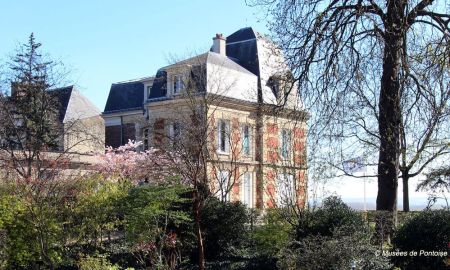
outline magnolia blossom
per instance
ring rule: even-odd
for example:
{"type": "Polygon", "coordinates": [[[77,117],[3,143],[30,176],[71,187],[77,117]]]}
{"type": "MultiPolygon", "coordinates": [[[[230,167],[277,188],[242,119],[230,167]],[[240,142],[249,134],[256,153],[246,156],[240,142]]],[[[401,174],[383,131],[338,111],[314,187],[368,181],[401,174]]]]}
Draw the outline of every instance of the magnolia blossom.
{"type": "Polygon", "coordinates": [[[172,177],[177,175],[176,167],[180,160],[169,153],[165,153],[159,149],[153,148],[143,151],[138,151],[143,142],[138,142],[129,140],[128,143],[117,148],[107,147],[105,154],[100,155],[97,157],[101,160],[96,169],[105,176],[109,181],[118,181],[128,179],[136,184],[145,180],[152,182],[162,182],[169,177],[172,177]]]}

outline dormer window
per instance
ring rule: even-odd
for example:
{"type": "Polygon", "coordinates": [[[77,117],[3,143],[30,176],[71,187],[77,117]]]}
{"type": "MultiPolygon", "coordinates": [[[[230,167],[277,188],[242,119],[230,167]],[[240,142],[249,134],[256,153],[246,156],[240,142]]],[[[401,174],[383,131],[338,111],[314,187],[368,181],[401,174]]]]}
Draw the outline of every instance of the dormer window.
{"type": "Polygon", "coordinates": [[[184,88],[183,77],[180,75],[174,75],[172,78],[172,84],[173,94],[179,94],[184,88]]]}
{"type": "Polygon", "coordinates": [[[150,85],[146,87],[147,91],[147,98],[150,99],[151,97],[151,90],[152,86],[150,85]]]}
{"type": "Polygon", "coordinates": [[[279,76],[274,76],[276,75],[272,76],[271,76],[267,82],[267,84],[266,85],[271,88],[272,91],[278,102],[280,100],[282,92],[281,94],[280,89],[280,80],[279,76]]]}
{"type": "Polygon", "coordinates": [[[283,104],[287,101],[287,97],[293,90],[294,82],[294,78],[291,72],[287,72],[285,73],[272,75],[269,79],[266,84],[266,86],[270,87],[275,97],[278,104],[281,105],[285,105],[283,104]]]}

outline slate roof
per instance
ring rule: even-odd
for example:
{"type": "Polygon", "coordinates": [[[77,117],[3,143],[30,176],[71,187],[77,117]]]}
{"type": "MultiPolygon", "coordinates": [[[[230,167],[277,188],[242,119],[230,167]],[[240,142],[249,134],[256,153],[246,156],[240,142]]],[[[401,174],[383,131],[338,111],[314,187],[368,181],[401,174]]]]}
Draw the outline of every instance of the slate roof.
{"type": "MultiPolygon", "coordinates": [[[[245,74],[254,75],[231,58],[212,52],[208,52],[185,60],[184,60],[173,65],[167,66],[160,69],[157,73],[151,89],[151,93],[150,98],[155,99],[161,98],[167,96],[167,73],[165,70],[173,66],[178,65],[185,63],[191,63],[195,66],[193,68],[198,70],[201,66],[208,64],[212,64],[220,66],[224,68],[235,70],[245,74]]],[[[195,72],[191,72],[191,76],[196,76],[195,72]]],[[[201,86],[196,89],[203,89],[201,86]]]]}
{"type": "Polygon", "coordinates": [[[167,72],[163,69],[159,69],[161,70],[158,70],[154,80],[153,83],[150,94],[149,98],[158,98],[163,97],[167,95],[167,72]]]}
{"type": "Polygon", "coordinates": [[[63,123],[67,123],[69,121],[79,120],[95,116],[99,116],[100,112],[94,104],[93,104],[72,85],[65,87],[52,90],[50,92],[55,95],[59,102],[59,121],[63,123]]]}
{"type": "Polygon", "coordinates": [[[254,31],[254,29],[250,27],[246,27],[246,28],[239,29],[239,30],[230,35],[226,38],[226,42],[229,43],[251,39],[255,39],[257,36],[257,32],[254,31]]]}
{"type": "Polygon", "coordinates": [[[108,98],[105,106],[104,113],[110,113],[122,111],[126,111],[139,109],[143,109],[144,95],[144,84],[140,81],[132,81],[120,83],[116,83],[112,84],[110,90],[108,98]]]}
{"type": "Polygon", "coordinates": [[[58,98],[59,106],[59,121],[63,123],[64,119],[70,98],[71,94],[72,94],[73,86],[69,86],[67,87],[60,88],[52,90],[51,89],[51,93],[56,95],[57,100],[58,98]]]}
{"type": "MultiPolygon", "coordinates": [[[[262,52],[258,52],[258,45],[264,38],[250,26],[239,30],[226,37],[226,46],[227,58],[214,53],[210,52],[194,57],[201,61],[198,63],[204,63],[213,61],[222,61],[226,67],[245,73],[251,73],[259,77],[261,81],[262,88],[267,88],[264,81],[261,80],[261,65],[266,59],[262,59],[262,52]]],[[[112,84],[104,112],[105,114],[115,112],[134,110],[143,108],[144,98],[144,84],[140,81],[134,81],[130,82],[112,84]]],[[[167,72],[165,71],[169,66],[158,69],[151,89],[151,93],[149,98],[155,101],[166,97],[167,91],[167,72]]],[[[263,102],[273,103],[276,99],[270,89],[263,89],[263,102]]],[[[176,63],[180,64],[193,59],[193,58],[176,63]]]]}

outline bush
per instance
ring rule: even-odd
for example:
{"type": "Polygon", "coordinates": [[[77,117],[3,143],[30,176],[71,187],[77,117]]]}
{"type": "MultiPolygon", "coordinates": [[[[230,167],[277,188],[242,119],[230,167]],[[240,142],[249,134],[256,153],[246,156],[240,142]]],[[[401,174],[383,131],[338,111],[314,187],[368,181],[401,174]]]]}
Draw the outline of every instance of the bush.
{"type": "Polygon", "coordinates": [[[106,257],[107,256],[98,255],[96,256],[89,256],[83,257],[79,260],[78,265],[80,270],[118,270],[121,268],[117,265],[114,265],[109,262],[106,257]]]}
{"type": "MultiPolygon", "coordinates": [[[[0,266],[10,269],[28,269],[38,265],[57,265],[61,263],[64,258],[64,251],[62,247],[66,237],[64,231],[63,225],[66,220],[64,214],[67,205],[58,205],[59,200],[51,198],[40,204],[38,204],[26,197],[15,194],[12,190],[6,190],[0,192],[0,252],[0,266]],[[39,239],[46,243],[45,250],[45,260],[40,244],[39,246],[39,239]]],[[[0,189],[6,188],[4,184],[0,189]]],[[[7,188],[14,188],[17,186],[11,186],[7,188]]]]}
{"type": "Polygon", "coordinates": [[[364,220],[360,214],[345,204],[339,197],[333,196],[324,199],[322,207],[314,211],[304,211],[300,213],[299,218],[298,225],[296,229],[296,240],[300,240],[305,237],[312,235],[332,236],[335,229],[339,228],[346,227],[349,232],[364,230],[366,227],[364,220]]]}
{"type": "Polygon", "coordinates": [[[252,258],[251,260],[254,267],[248,269],[273,269],[276,267],[277,257],[280,251],[291,241],[293,228],[291,224],[287,220],[285,216],[290,214],[284,209],[269,209],[265,214],[262,221],[262,224],[255,227],[251,232],[251,246],[250,246],[252,258]]]}
{"type": "Polygon", "coordinates": [[[378,255],[378,247],[371,244],[371,234],[366,231],[356,231],[350,234],[346,228],[338,228],[333,232],[332,236],[312,235],[306,237],[283,250],[280,254],[277,265],[279,269],[351,269],[352,264],[358,269],[391,269],[389,258],[378,255]]]}
{"type": "Polygon", "coordinates": [[[249,220],[249,216],[246,207],[242,204],[238,202],[234,203],[228,202],[222,202],[215,198],[210,198],[206,202],[201,215],[201,226],[202,226],[205,245],[205,257],[209,260],[214,260],[220,258],[237,256],[241,253],[248,238],[248,229],[245,227],[249,220]]]}
{"type": "Polygon", "coordinates": [[[150,266],[159,269],[172,269],[176,267],[181,260],[181,256],[180,249],[185,239],[181,238],[180,228],[191,221],[188,213],[184,211],[180,206],[187,201],[181,197],[188,189],[184,186],[179,185],[169,186],[145,185],[131,189],[129,195],[125,198],[123,207],[125,210],[124,221],[124,225],[125,236],[131,250],[142,267],[150,266]]]}
{"type": "Polygon", "coordinates": [[[322,207],[314,211],[305,211],[299,214],[299,221],[295,233],[296,239],[287,245],[279,254],[279,259],[277,265],[280,269],[350,269],[353,264],[359,269],[388,269],[391,267],[388,257],[378,256],[378,248],[370,243],[373,233],[367,225],[361,215],[349,207],[337,197],[330,197],[324,200],[322,207]]]}
{"type": "Polygon", "coordinates": [[[448,245],[450,238],[450,211],[444,210],[440,210],[438,211],[425,211],[407,221],[395,232],[393,240],[393,248],[402,251],[418,251],[418,256],[395,257],[395,263],[406,269],[447,269],[445,265],[445,261],[448,257],[448,245]],[[447,256],[423,256],[419,256],[420,250],[425,251],[436,251],[447,252],[447,256]]]}

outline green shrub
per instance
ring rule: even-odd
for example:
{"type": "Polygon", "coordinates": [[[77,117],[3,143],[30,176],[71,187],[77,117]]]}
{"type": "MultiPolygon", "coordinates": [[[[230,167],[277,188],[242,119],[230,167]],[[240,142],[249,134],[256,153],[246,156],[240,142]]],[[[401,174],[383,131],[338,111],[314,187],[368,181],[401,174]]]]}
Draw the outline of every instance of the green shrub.
{"type": "Polygon", "coordinates": [[[333,196],[324,199],[322,206],[314,211],[302,211],[299,215],[298,225],[296,229],[296,240],[300,240],[305,237],[313,235],[332,236],[335,229],[345,227],[349,230],[349,233],[365,229],[366,225],[360,213],[357,212],[345,204],[339,197],[333,196]]]}
{"type": "Polygon", "coordinates": [[[249,218],[246,207],[243,204],[239,203],[222,202],[215,198],[210,198],[206,202],[201,214],[201,225],[204,233],[205,253],[205,257],[210,260],[214,260],[220,258],[239,255],[248,239],[248,230],[245,224],[249,222],[249,218]]]}
{"type": "Polygon", "coordinates": [[[87,256],[80,258],[79,263],[78,261],[78,266],[80,270],[118,270],[121,268],[117,265],[114,265],[109,262],[106,257],[106,256],[101,255],[97,255],[95,256],[87,256]]]}
{"type": "Polygon", "coordinates": [[[417,251],[418,255],[416,256],[395,257],[395,264],[406,269],[447,269],[445,265],[445,260],[448,259],[448,246],[450,239],[450,211],[446,210],[430,211],[425,211],[407,221],[395,232],[393,240],[393,248],[402,251],[417,251]],[[447,252],[447,256],[424,256],[425,254],[420,255],[420,250],[425,251],[447,252]]]}
{"type": "Polygon", "coordinates": [[[169,186],[142,185],[143,186],[132,188],[123,202],[124,216],[124,228],[126,240],[130,247],[129,252],[133,253],[142,267],[150,266],[159,269],[173,269],[178,265],[182,258],[180,249],[184,240],[179,229],[191,221],[189,213],[183,210],[181,206],[186,200],[181,197],[188,189],[184,186],[179,185],[169,186]]]}
{"type": "Polygon", "coordinates": [[[349,207],[338,197],[330,197],[325,199],[322,206],[314,211],[308,210],[300,213],[297,226],[295,230],[295,240],[289,243],[278,255],[279,260],[277,264],[280,269],[351,269],[352,264],[356,265],[357,269],[390,269],[391,266],[388,257],[378,256],[378,247],[372,245],[371,240],[374,232],[369,228],[360,214],[349,207]]]}
{"type": "Polygon", "coordinates": [[[277,257],[280,251],[290,242],[292,237],[293,227],[288,221],[287,223],[286,215],[291,215],[284,209],[268,209],[264,215],[262,220],[262,224],[255,226],[254,227],[251,232],[250,244],[250,248],[252,267],[247,269],[274,269],[276,266],[277,257]]]}
{"type": "Polygon", "coordinates": [[[0,265],[4,265],[8,269],[26,269],[34,267],[34,265],[57,265],[61,263],[64,258],[64,251],[61,244],[65,242],[66,237],[64,233],[63,225],[65,220],[64,215],[66,204],[56,207],[58,200],[52,198],[40,204],[18,195],[9,195],[14,192],[9,192],[0,196],[0,220],[1,226],[0,230],[2,235],[0,241],[1,254],[0,265]],[[44,241],[45,259],[40,244],[40,240],[44,241]]]}
{"type": "Polygon", "coordinates": [[[307,236],[300,241],[296,241],[281,252],[279,258],[277,265],[279,269],[318,269],[351,269],[352,264],[358,269],[391,269],[391,265],[388,257],[383,257],[378,254],[378,248],[370,243],[371,234],[364,231],[354,231],[351,235],[346,228],[337,228],[331,236],[313,235],[307,236]]]}

